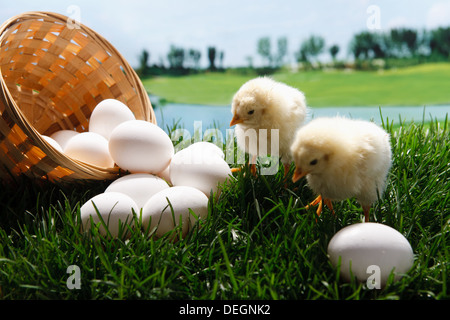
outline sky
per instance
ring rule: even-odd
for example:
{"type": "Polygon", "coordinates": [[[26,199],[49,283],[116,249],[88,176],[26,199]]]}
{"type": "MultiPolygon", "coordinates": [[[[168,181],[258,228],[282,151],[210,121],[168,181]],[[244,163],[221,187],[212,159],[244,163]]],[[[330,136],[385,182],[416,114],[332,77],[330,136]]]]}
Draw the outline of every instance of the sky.
{"type": "Polygon", "coordinates": [[[207,66],[207,47],[214,46],[219,51],[224,51],[224,67],[248,66],[248,57],[252,57],[254,65],[262,65],[263,59],[257,54],[257,41],[263,37],[269,37],[275,51],[277,38],[287,37],[289,58],[286,62],[294,62],[294,52],[298,51],[301,43],[312,34],[321,36],[325,39],[326,49],[335,43],[341,48],[337,58],[350,58],[348,46],[353,35],[362,31],[386,31],[394,27],[406,27],[418,30],[450,26],[450,0],[398,0],[394,1],[384,0],[375,1],[365,0],[271,0],[163,0],[110,0],[106,1],[82,0],[16,0],[12,1],[0,0],[0,19],[2,23],[14,15],[33,10],[56,12],[78,20],[102,35],[118,50],[133,67],[137,67],[139,54],[145,49],[150,53],[150,63],[167,62],[167,54],[171,45],[202,51],[202,66],[207,66]]]}

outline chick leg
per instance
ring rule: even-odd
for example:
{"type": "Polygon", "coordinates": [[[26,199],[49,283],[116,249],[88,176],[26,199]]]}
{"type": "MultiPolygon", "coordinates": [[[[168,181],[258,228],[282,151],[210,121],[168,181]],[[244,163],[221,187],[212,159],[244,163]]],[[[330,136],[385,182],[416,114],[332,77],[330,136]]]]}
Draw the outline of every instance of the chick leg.
{"type": "Polygon", "coordinates": [[[328,206],[331,211],[334,216],[335,214],[335,212],[333,208],[332,201],[329,199],[325,199],[323,200],[325,205],[328,206]]]}
{"type": "Polygon", "coordinates": [[[287,175],[290,169],[290,164],[286,164],[285,162],[284,167],[284,177],[286,178],[287,175]]]}
{"type": "Polygon", "coordinates": [[[311,207],[309,206],[314,206],[318,205],[318,208],[316,212],[318,216],[320,216],[322,211],[323,202],[322,197],[323,196],[319,195],[308,205],[304,208],[308,209],[311,207]]]}
{"type": "Polygon", "coordinates": [[[369,205],[367,206],[362,206],[363,208],[363,210],[365,218],[365,222],[369,222],[370,220],[369,211],[370,213],[370,208],[371,206],[369,205]]]}
{"type": "Polygon", "coordinates": [[[252,156],[250,171],[255,177],[257,172],[256,165],[256,158],[257,158],[256,156],[252,156]]]}
{"type": "Polygon", "coordinates": [[[323,204],[324,204],[329,207],[333,215],[335,215],[335,212],[333,208],[332,202],[331,200],[326,198],[324,200],[320,194],[316,199],[313,200],[310,204],[305,207],[307,210],[311,206],[319,205],[316,212],[318,216],[320,216],[323,208],[323,204]]]}
{"type": "MultiPolygon", "coordinates": [[[[257,172],[256,167],[256,156],[253,156],[251,162],[249,163],[250,165],[250,171],[255,177],[257,172]]],[[[240,167],[236,168],[231,168],[231,172],[233,173],[241,171],[243,169],[240,167]]]]}

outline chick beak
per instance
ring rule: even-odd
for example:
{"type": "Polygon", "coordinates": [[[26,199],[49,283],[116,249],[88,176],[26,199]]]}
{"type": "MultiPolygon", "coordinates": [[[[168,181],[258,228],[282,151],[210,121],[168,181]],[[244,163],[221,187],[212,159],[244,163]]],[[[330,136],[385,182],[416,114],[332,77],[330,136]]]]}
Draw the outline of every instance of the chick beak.
{"type": "Polygon", "coordinates": [[[306,172],[301,170],[301,168],[296,167],[292,180],[294,183],[301,179],[303,177],[308,173],[306,172]]]}
{"type": "Polygon", "coordinates": [[[237,124],[242,123],[244,120],[240,118],[237,114],[234,114],[234,115],[230,123],[230,127],[237,124]]]}

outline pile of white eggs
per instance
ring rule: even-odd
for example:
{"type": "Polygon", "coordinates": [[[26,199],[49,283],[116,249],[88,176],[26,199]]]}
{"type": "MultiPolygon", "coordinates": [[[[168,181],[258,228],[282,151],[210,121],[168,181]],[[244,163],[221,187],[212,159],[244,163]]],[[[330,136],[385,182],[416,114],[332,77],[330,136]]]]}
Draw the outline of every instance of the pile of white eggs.
{"type": "Polygon", "coordinates": [[[209,198],[211,194],[217,194],[218,186],[230,177],[231,169],[224,159],[224,151],[213,143],[205,142],[197,142],[176,153],[170,137],[157,125],[146,121],[136,119],[130,109],[120,101],[113,99],[106,99],[98,104],[93,111],[89,120],[88,132],[79,133],[71,130],[61,130],[49,136],[43,136],[53,147],[71,158],[96,166],[109,168],[115,165],[130,173],[113,181],[104,192],[95,196],[84,204],[80,210],[83,229],[88,231],[93,223],[99,226],[99,233],[116,237],[126,234],[127,227],[134,227],[133,212],[141,217],[142,227],[159,237],[179,227],[184,237],[196,220],[207,218],[209,198]]]}

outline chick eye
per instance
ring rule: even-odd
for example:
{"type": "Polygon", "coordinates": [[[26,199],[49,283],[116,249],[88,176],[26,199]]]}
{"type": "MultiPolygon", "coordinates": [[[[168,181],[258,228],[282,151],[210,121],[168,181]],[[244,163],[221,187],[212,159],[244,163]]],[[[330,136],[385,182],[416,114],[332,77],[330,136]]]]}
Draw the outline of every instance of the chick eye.
{"type": "Polygon", "coordinates": [[[311,165],[315,165],[319,162],[317,161],[319,160],[315,159],[311,161],[310,164],[311,165]]]}
{"type": "Polygon", "coordinates": [[[248,115],[252,115],[254,112],[254,110],[250,110],[249,112],[248,110],[248,115]]]}

